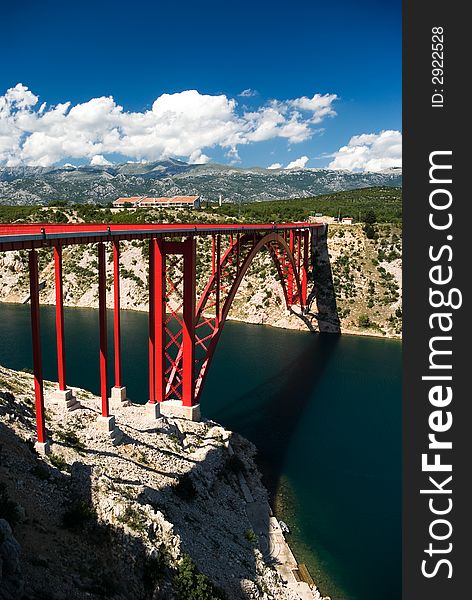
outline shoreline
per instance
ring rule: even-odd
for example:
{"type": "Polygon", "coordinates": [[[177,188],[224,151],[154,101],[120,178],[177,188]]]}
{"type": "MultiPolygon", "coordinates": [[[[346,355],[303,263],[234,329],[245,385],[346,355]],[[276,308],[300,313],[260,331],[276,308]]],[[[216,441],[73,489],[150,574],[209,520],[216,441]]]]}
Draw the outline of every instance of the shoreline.
{"type": "MultiPolygon", "coordinates": [[[[350,329],[341,327],[340,333],[333,332],[334,335],[344,335],[370,337],[378,339],[403,341],[401,336],[384,335],[378,332],[372,331],[363,331],[350,329]]],[[[249,325],[254,325],[268,327],[290,331],[295,331],[315,333],[321,333],[317,331],[310,330],[307,326],[293,327],[278,325],[270,323],[258,323],[245,320],[239,317],[228,316],[227,321],[239,322],[249,325]]],[[[64,309],[82,309],[98,311],[98,307],[90,306],[86,306],[70,305],[64,304],[64,309]]],[[[147,313],[149,308],[142,308],[136,307],[134,308],[121,308],[120,312],[127,311],[125,312],[147,313]]],[[[16,300],[0,300],[0,305],[3,304],[22,306],[29,303],[20,302],[16,300]]],[[[41,306],[55,307],[55,303],[42,302],[41,306]]],[[[113,306],[107,306],[107,310],[113,310],[113,306]]],[[[289,313],[288,317],[294,314],[296,317],[296,313],[289,313]]]]}

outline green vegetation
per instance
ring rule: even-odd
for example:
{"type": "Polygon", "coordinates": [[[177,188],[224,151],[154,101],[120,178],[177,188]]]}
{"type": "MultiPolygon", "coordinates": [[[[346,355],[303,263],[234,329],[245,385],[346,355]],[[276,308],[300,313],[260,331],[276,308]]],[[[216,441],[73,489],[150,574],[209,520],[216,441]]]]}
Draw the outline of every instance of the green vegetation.
{"type": "Polygon", "coordinates": [[[127,506],[123,514],[118,517],[118,520],[122,523],[127,525],[131,529],[139,533],[145,531],[146,527],[146,518],[137,510],[130,506],[127,506]]]}
{"type": "Polygon", "coordinates": [[[127,223],[132,224],[169,222],[214,222],[226,217],[249,222],[277,222],[303,220],[318,213],[334,217],[352,216],[355,221],[367,223],[373,230],[373,223],[400,223],[402,219],[402,194],[400,188],[382,187],[373,187],[320,195],[315,197],[283,200],[237,203],[229,203],[208,210],[210,215],[203,210],[197,211],[174,211],[146,209],[128,210],[112,212],[109,204],[78,204],[54,203],[56,207],[20,206],[0,205],[0,223],[25,222],[49,222],[56,223],[67,222],[67,215],[74,215],[74,221],[90,223],[127,223]]]}
{"type": "Polygon", "coordinates": [[[298,220],[303,220],[318,213],[328,216],[338,217],[352,216],[356,222],[364,222],[372,228],[373,223],[400,223],[402,219],[402,191],[398,188],[374,187],[322,195],[310,198],[244,203],[240,205],[236,204],[225,204],[214,211],[219,214],[237,218],[239,214],[243,220],[251,222],[278,222],[298,220]]]}
{"type": "Polygon", "coordinates": [[[207,576],[199,572],[196,566],[188,555],[185,554],[178,566],[176,575],[174,576],[173,585],[177,600],[225,600],[226,597],[222,591],[217,589],[208,578],[207,576]]]}
{"type": "Polygon", "coordinates": [[[359,327],[364,328],[369,328],[371,325],[372,324],[368,315],[364,314],[362,314],[359,316],[358,323],[359,327]]]}
{"type": "Polygon", "coordinates": [[[64,431],[61,430],[57,431],[56,435],[57,439],[63,442],[67,446],[74,449],[78,452],[81,453],[85,451],[85,446],[83,443],[78,437],[72,430],[69,429],[64,431]]]}
{"type": "Polygon", "coordinates": [[[58,469],[62,471],[67,471],[69,468],[69,466],[65,459],[60,455],[52,453],[48,456],[50,463],[58,469]]]}
{"type": "Polygon", "coordinates": [[[245,536],[248,541],[253,544],[256,545],[258,541],[258,537],[256,533],[251,529],[250,529],[246,531],[245,536]]]}

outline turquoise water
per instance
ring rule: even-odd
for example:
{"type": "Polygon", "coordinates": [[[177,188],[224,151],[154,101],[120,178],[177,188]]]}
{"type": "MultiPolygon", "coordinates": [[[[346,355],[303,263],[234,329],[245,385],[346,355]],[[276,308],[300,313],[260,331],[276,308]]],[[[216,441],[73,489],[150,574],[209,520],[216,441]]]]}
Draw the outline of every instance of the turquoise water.
{"type": "MultiPolygon", "coordinates": [[[[305,562],[323,592],[336,600],[398,600],[401,596],[401,343],[394,341],[360,337],[325,336],[229,322],[225,327],[206,384],[202,399],[203,413],[252,440],[259,449],[258,460],[278,515],[291,527],[290,542],[300,562],[305,562]]],[[[90,309],[67,309],[65,315],[68,382],[98,392],[98,312],[90,309]]],[[[147,401],[147,318],[145,314],[122,311],[123,378],[130,398],[138,402],[147,401]]],[[[19,369],[31,366],[29,306],[0,305],[0,364],[19,369]]],[[[54,308],[44,306],[41,311],[45,378],[56,379],[54,325],[54,308]]]]}

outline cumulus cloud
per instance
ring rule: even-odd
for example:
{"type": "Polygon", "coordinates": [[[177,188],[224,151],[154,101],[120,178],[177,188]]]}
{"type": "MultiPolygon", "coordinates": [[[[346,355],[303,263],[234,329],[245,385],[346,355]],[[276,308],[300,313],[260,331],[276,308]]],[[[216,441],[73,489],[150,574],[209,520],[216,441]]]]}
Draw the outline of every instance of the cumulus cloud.
{"type": "Polygon", "coordinates": [[[94,155],[89,163],[93,166],[105,166],[113,164],[104,157],[105,156],[98,154],[100,155],[94,155]]]}
{"type": "Polygon", "coordinates": [[[309,157],[305,156],[303,156],[289,163],[285,168],[286,169],[300,169],[305,168],[305,166],[309,160],[309,157]]]}
{"type": "Polygon", "coordinates": [[[280,169],[282,168],[282,164],[280,163],[274,163],[267,167],[267,168],[272,170],[273,169],[280,169]]]}
{"type": "Polygon", "coordinates": [[[395,167],[401,167],[402,163],[402,136],[401,132],[394,130],[388,130],[377,133],[359,135],[352,137],[347,145],[340,148],[333,156],[334,159],[328,166],[333,169],[343,169],[357,171],[380,171],[384,169],[395,167]]]}
{"type": "Polygon", "coordinates": [[[279,138],[293,144],[307,140],[318,131],[314,126],[323,119],[336,114],[332,106],[337,96],[333,94],[315,94],[312,99],[305,97],[282,101],[274,100],[251,112],[244,112],[235,99],[223,95],[204,95],[193,89],[173,94],[163,94],[154,101],[151,109],[141,112],[128,112],[111,97],[99,97],[74,105],[70,101],[51,106],[39,102],[39,98],[23,84],[18,84],[0,97],[0,164],[14,165],[21,164],[48,166],[67,159],[88,159],[93,164],[107,164],[111,154],[135,161],[155,160],[173,156],[195,163],[209,162],[208,150],[218,147],[237,160],[239,146],[279,138]]]}
{"type": "Polygon", "coordinates": [[[303,97],[288,101],[289,106],[303,110],[308,111],[312,113],[311,120],[310,118],[311,123],[319,123],[326,117],[331,117],[336,116],[336,113],[332,106],[333,102],[339,98],[334,94],[328,94],[322,95],[318,94],[314,94],[312,98],[303,97]]]}

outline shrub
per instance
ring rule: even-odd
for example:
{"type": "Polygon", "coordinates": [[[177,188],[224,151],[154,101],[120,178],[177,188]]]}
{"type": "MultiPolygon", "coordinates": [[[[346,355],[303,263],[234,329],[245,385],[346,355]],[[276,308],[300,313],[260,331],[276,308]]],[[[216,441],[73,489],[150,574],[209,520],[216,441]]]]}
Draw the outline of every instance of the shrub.
{"type": "Polygon", "coordinates": [[[365,328],[369,328],[371,326],[371,322],[369,316],[365,314],[361,314],[359,317],[358,322],[359,327],[365,328]]]}
{"type": "Polygon", "coordinates": [[[376,235],[375,229],[374,228],[371,224],[367,223],[364,227],[363,229],[365,234],[368,239],[374,239],[376,235]]]}
{"type": "Polygon", "coordinates": [[[59,455],[52,453],[49,456],[49,460],[51,464],[57,468],[62,471],[67,471],[69,468],[69,466],[65,459],[60,455],[59,455]]]}
{"type": "Polygon", "coordinates": [[[253,544],[257,544],[258,540],[258,537],[256,533],[251,529],[250,529],[246,531],[245,536],[248,541],[253,544]]]}
{"type": "Polygon", "coordinates": [[[146,527],[146,518],[137,510],[130,506],[127,506],[123,514],[117,519],[121,522],[127,525],[131,529],[137,532],[141,532],[145,531],[146,527]]]}
{"type": "Polygon", "coordinates": [[[64,431],[58,431],[56,434],[57,438],[61,441],[66,445],[78,451],[79,453],[85,451],[85,446],[74,432],[70,430],[64,431]]]}
{"type": "Polygon", "coordinates": [[[173,581],[174,592],[176,593],[177,600],[225,600],[225,596],[222,591],[214,586],[207,576],[199,572],[196,566],[188,555],[184,555],[182,560],[177,567],[177,571],[173,581]]]}

